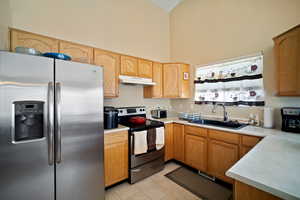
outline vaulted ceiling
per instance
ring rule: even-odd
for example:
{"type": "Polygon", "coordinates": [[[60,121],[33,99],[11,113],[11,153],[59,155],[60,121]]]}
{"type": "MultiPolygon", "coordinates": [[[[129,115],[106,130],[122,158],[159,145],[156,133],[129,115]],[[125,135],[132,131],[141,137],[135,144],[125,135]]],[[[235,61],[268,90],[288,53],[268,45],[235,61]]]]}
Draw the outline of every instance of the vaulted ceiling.
{"type": "Polygon", "coordinates": [[[174,8],[182,1],[184,0],[149,0],[151,1],[159,7],[163,9],[168,12],[169,12],[174,8]]]}

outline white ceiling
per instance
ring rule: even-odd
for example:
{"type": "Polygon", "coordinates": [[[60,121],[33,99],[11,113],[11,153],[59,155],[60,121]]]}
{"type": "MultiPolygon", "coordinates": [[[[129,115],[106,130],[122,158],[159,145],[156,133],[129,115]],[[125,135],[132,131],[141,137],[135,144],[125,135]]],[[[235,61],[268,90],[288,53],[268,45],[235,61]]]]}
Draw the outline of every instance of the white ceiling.
{"type": "Polygon", "coordinates": [[[174,8],[182,1],[184,0],[150,0],[159,7],[163,9],[168,12],[169,12],[174,8]]]}

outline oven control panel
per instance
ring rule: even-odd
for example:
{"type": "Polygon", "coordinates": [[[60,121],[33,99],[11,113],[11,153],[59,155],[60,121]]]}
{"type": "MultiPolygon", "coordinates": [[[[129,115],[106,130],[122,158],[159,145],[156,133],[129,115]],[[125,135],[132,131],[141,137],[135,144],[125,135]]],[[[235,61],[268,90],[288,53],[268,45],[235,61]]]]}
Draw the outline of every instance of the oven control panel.
{"type": "Polygon", "coordinates": [[[146,114],[146,108],[143,106],[139,107],[125,107],[117,108],[118,112],[118,116],[126,116],[135,115],[146,114]]]}

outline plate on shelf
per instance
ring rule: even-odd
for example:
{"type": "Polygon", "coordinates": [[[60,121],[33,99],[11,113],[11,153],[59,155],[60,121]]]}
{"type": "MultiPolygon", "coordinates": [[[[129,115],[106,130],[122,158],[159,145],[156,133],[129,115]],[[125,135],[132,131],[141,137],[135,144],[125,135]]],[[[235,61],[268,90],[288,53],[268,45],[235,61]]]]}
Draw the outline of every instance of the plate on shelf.
{"type": "Polygon", "coordinates": [[[71,57],[68,55],[62,53],[48,52],[41,55],[43,55],[43,56],[57,59],[66,60],[71,60],[71,57]]]}

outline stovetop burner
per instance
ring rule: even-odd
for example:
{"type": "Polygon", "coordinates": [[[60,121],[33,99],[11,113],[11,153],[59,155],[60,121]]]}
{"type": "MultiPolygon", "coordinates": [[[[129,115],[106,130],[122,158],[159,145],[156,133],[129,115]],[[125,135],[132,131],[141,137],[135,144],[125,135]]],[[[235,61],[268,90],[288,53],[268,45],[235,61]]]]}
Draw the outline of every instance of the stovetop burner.
{"type": "Polygon", "coordinates": [[[153,128],[162,127],[164,126],[164,123],[163,122],[147,119],[145,123],[143,124],[134,124],[128,121],[119,122],[121,123],[119,124],[129,127],[131,132],[135,131],[139,131],[146,130],[153,128]]]}

